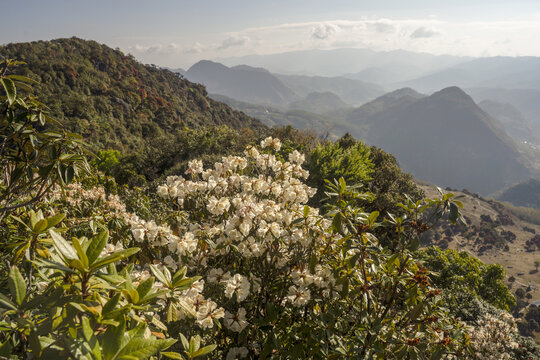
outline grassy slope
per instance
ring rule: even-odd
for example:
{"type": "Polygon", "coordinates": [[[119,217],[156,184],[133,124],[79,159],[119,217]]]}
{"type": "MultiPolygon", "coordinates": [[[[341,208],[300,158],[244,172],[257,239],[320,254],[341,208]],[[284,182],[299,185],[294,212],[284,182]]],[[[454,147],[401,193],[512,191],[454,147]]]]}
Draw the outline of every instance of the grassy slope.
{"type": "MultiPolygon", "coordinates": [[[[471,222],[466,227],[456,228],[444,224],[436,230],[442,234],[442,239],[434,243],[440,245],[448,242],[448,247],[458,250],[464,250],[477,257],[485,263],[497,263],[503,265],[507,272],[508,278],[514,276],[516,280],[512,288],[513,292],[523,284],[533,284],[532,301],[540,299],[540,273],[531,273],[534,268],[534,260],[540,260],[540,249],[533,251],[527,251],[526,243],[536,235],[529,232],[533,230],[540,235],[540,211],[536,213],[538,218],[536,223],[520,219],[512,208],[500,202],[483,198],[471,193],[451,190],[455,194],[464,196],[458,200],[463,202],[463,216],[471,222]],[[500,237],[494,236],[494,241],[489,242],[493,235],[484,233],[480,241],[476,241],[482,228],[492,228],[500,237]],[[500,236],[503,231],[510,231],[517,237],[512,241],[505,240],[504,236],[500,236]],[[500,216],[510,221],[505,225],[494,223],[500,216]],[[493,223],[488,225],[485,221],[482,226],[482,217],[489,216],[493,223]],[[445,230],[448,235],[445,240],[445,230]],[[508,245],[508,250],[505,250],[505,245],[508,245]],[[477,232],[473,231],[476,226],[477,232]],[[526,232],[525,228],[531,229],[526,232]]],[[[435,187],[426,185],[419,185],[425,192],[427,197],[436,197],[438,193],[435,187]]]]}

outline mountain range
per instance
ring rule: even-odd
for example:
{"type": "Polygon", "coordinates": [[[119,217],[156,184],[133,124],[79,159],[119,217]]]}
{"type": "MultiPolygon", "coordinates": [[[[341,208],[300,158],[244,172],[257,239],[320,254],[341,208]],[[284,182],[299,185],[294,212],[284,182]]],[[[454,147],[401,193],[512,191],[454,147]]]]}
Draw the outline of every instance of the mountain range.
{"type": "Polygon", "coordinates": [[[405,86],[409,86],[421,91],[432,91],[441,87],[454,86],[458,86],[464,88],[496,88],[519,89],[540,89],[540,58],[536,57],[490,57],[476,59],[455,65],[412,80],[406,81],[396,85],[397,87],[405,86]]]}
{"type": "Polygon", "coordinates": [[[191,81],[204,84],[210,93],[223,95],[236,100],[261,105],[269,105],[283,109],[298,110],[303,110],[310,104],[310,112],[321,113],[340,108],[346,108],[352,105],[360,105],[384,93],[383,88],[377,85],[342,77],[329,77],[274,74],[265,69],[243,65],[231,67],[212,61],[202,60],[192,66],[182,74],[191,81]]]}
{"type": "Polygon", "coordinates": [[[247,64],[251,66],[262,67],[274,73],[317,76],[328,76],[333,77],[346,75],[353,78],[367,70],[371,73],[370,82],[382,84],[404,81],[471,60],[473,58],[444,55],[436,55],[399,50],[387,51],[377,51],[366,49],[341,48],[330,50],[307,50],[265,55],[255,55],[227,58],[219,58],[215,60],[229,66],[247,64]]]}
{"type": "MultiPolygon", "coordinates": [[[[45,103],[50,104],[52,113],[70,130],[81,134],[101,148],[118,147],[123,151],[148,151],[154,142],[187,127],[226,124],[233,128],[263,129],[267,125],[290,125],[311,130],[335,138],[349,132],[354,136],[394,154],[404,169],[420,179],[441,185],[468,189],[486,195],[534,175],[530,165],[535,159],[532,155],[524,162],[520,139],[536,129],[515,101],[504,101],[505,93],[500,90],[498,99],[490,99],[488,92],[475,92],[475,96],[484,98],[479,107],[469,95],[458,87],[447,87],[428,96],[408,87],[387,93],[383,87],[362,81],[338,77],[275,74],[261,68],[244,65],[229,67],[212,61],[200,61],[181,75],[157,67],[141,65],[130,56],[94,42],[73,38],[42,42],[12,44],[0,47],[0,55],[25,60],[28,64],[20,67],[20,73],[42,82],[36,88],[45,103]],[[189,80],[206,81],[206,88],[189,80]]],[[[448,61],[469,61],[461,58],[442,57],[448,61]]],[[[519,99],[517,90],[513,90],[514,100],[519,99]]],[[[530,93],[538,90],[524,89],[530,93]]]]}
{"type": "Polygon", "coordinates": [[[530,175],[530,171],[519,161],[520,154],[511,138],[501,129],[496,126],[492,118],[478,107],[471,97],[457,87],[448,87],[429,96],[424,96],[410,89],[402,89],[383,96],[354,110],[348,117],[348,122],[356,124],[359,131],[352,130],[352,134],[395,155],[403,168],[418,178],[438,185],[465,188],[481,194],[489,194],[504,186],[523,179],[530,175]]]}

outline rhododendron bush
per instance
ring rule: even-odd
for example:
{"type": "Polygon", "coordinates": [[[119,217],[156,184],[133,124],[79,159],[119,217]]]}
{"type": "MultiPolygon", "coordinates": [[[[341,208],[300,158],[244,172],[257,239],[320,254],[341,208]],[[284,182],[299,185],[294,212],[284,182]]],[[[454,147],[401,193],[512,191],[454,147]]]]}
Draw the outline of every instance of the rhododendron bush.
{"type": "MultiPolygon", "coordinates": [[[[279,139],[266,138],[259,148],[247,147],[244,157],[228,156],[208,170],[197,160],[191,162],[185,177],[169,177],[166,183],[157,188],[158,195],[170,205],[171,215],[164,224],[143,220],[134,215],[129,218],[135,244],[171,269],[186,267],[188,274],[198,274],[202,278],[166,306],[169,321],[192,316],[201,332],[218,345],[215,356],[229,359],[250,357],[303,358],[402,358],[461,353],[464,339],[460,325],[448,318],[438,299],[438,291],[430,287],[426,269],[415,262],[406,245],[393,254],[382,248],[369,230],[376,225],[377,213],[365,214],[353,204],[361,195],[348,188],[343,180],[332,187],[337,201],[325,217],[318,209],[307,206],[307,201],[316,191],[303,183],[308,174],[301,165],[305,157],[296,151],[289,153],[287,161],[279,161],[274,153],[280,149],[279,139]]],[[[444,208],[450,202],[441,200],[422,205],[413,203],[409,212],[416,213],[437,206],[444,208]]],[[[400,219],[394,219],[396,231],[406,233],[400,219]]]]}

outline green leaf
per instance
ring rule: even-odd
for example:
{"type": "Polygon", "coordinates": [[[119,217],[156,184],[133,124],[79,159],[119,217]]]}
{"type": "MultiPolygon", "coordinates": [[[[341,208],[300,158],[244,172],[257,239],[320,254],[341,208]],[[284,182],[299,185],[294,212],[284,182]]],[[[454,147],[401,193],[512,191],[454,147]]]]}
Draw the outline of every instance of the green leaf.
{"type": "Polygon", "coordinates": [[[418,317],[420,313],[423,308],[423,302],[419,302],[411,311],[410,316],[410,320],[413,321],[418,317]]]}
{"type": "Polygon", "coordinates": [[[167,339],[163,340],[153,339],[146,339],[142,337],[136,337],[131,340],[126,346],[122,348],[116,359],[147,359],[153,355],[157,354],[160,351],[166,349],[175,343],[177,341],[174,339],[167,339]]]}
{"type": "MultiPolygon", "coordinates": [[[[33,93],[33,88],[27,84],[23,82],[18,81],[14,81],[14,83],[19,90],[21,90],[25,91],[29,93],[33,93]]],[[[25,107],[27,107],[22,98],[19,98],[15,100],[20,104],[25,107]]]]}
{"type": "Polygon", "coordinates": [[[55,226],[59,223],[65,218],[65,214],[58,214],[47,218],[47,229],[49,229],[55,226]]]}
{"type": "Polygon", "coordinates": [[[14,299],[16,304],[20,306],[23,302],[26,295],[26,284],[24,279],[19,270],[16,266],[12,266],[9,275],[8,281],[11,294],[14,299]]]}
{"type": "Polygon", "coordinates": [[[85,269],[89,267],[89,262],[88,258],[81,245],[79,241],[76,237],[73,237],[72,240],[73,246],[75,249],[81,262],[85,269]]]}
{"type": "Polygon", "coordinates": [[[173,275],[172,282],[174,283],[178,281],[178,280],[182,280],[184,278],[187,271],[187,267],[185,266],[181,268],[173,275]]]}
{"type": "Polygon", "coordinates": [[[181,354],[174,352],[161,352],[160,354],[171,359],[179,360],[183,360],[184,359],[181,354]]]}
{"type": "Polygon", "coordinates": [[[408,249],[412,251],[416,251],[419,247],[420,243],[419,238],[416,236],[414,236],[410,241],[409,246],[408,244],[408,249]]]}
{"type": "Polygon", "coordinates": [[[161,282],[166,285],[169,286],[171,285],[170,280],[167,279],[163,273],[157,266],[152,264],[151,266],[150,264],[150,268],[155,277],[161,282]]]}
{"type": "Polygon", "coordinates": [[[189,343],[186,337],[181,333],[179,334],[183,346],[185,350],[188,350],[189,348],[189,343]]]}
{"type": "Polygon", "coordinates": [[[110,263],[112,263],[128,257],[136,253],[141,249],[135,247],[119,251],[104,258],[92,264],[90,267],[91,270],[94,271],[110,263]]]}
{"type": "Polygon", "coordinates": [[[59,270],[63,272],[73,274],[77,274],[74,270],[67,267],[63,264],[61,264],[45,259],[40,259],[42,260],[37,260],[33,262],[38,265],[46,268],[55,269],[59,270]]]}
{"type": "Polygon", "coordinates": [[[129,290],[125,289],[123,289],[122,292],[127,299],[132,303],[134,304],[138,304],[139,302],[139,297],[138,292],[134,289],[129,290]]]}
{"type": "Polygon", "coordinates": [[[147,279],[139,284],[139,285],[136,289],[139,295],[140,300],[141,299],[144,298],[147,293],[151,290],[154,282],[154,278],[152,277],[151,277],[147,279]]]}
{"type": "Polygon", "coordinates": [[[46,230],[48,227],[48,221],[45,219],[41,219],[34,225],[33,230],[34,234],[39,234],[46,230]]]}
{"type": "Polygon", "coordinates": [[[369,215],[368,219],[368,223],[370,224],[374,224],[377,218],[378,218],[380,214],[378,211],[374,211],[369,215]]]}
{"type": "Polygon", "coordinates": [[[3,294],[0,294],[0,306],[11,309],[11,310],[15,310],[17,309],[16,304],[15,304],[3,294]]]}
{"type": "Polygon", "coordinates": [[[107,243],[109,235],[108,229],[100,233],[94,237],[92,239],[86,251],[86,254],[88,258],[89,264],[92,265],[96,260],[99,256],[105,247],[107,243]]]}
{"type": "Polygon", "coordinates": [[[217,346],[218,345],[211,345],[204,347],[195,352],[192,356],[195,357],[202,356],[207,354],[215,350],[217,346]]]}
{"type": "Polygon", "coordinates": [[[73,259],[69,260],[69,266],[78,270],[82,273],[87,273],[88,271],[87,267],[79,260],[77,259],[73,259]]]}
{"type": "Polygon", "coordinates": [[[125,320],[123,316],[119,317],[120,324],[117,326],[109,326],[106,331],[104,335],[102,344],[103,348],[103,355],[106,360],[110,360],[115,358],[117,353],[121,347],[124,338],[125,328],[125,320]]]}
{"type": "Polygon", "coordinates": [[[0,82],[3,86],[10,106],[14,103],[16,96],[16,88],[14,83],[11,79],[7,78],[0,78],[0,82]]]}
{"type": "Polygon", "coordinates": [[[25,76],[13,74],[14,75],[8,75],[7,78],[15,80],[25,82],[23,83],[35,84],[39,84],[39,82],[35,80],[25,76]]]}
{"type": "Polygon", "coordinates": [[[53,230],[51,228],[49,231],[53,242],[53,244],[58,252],[66,259],[75,259],[77,258],[77,254],[74,248],[60,235],[53,230]]]}
{"type": "Polygon", "coordinates": [[[310,258],[309,268],[311,273],[314,274],[315,274],[315,269],[318,263],[318,258],[316,254],[314,253],[313,253],[310,258]]]}
{"type": "Polygon", "coordinates": [[[306,206],[305,204],[303,212],[304,218],[307,218],[309,214],[310,208],[307,204],[306,206]]]}
{"type": "Polygon", "coordinates": [[[93,356],[95,360],[101,360],[101,352],[100,345],[90,325],[89,320],[88,318],[84,317],[82,320],[82,327],[83,335],[90,349],[93,356]]]}
{"type": "Polygon", "coordinates": [[[114,310],[116,307],[118,305],[121,294],[119,292],[117,293],[107,301],[103,307],[102,312],[104,315],[114,310]]]}
{"type": "Polygon", "coordinates": [[[450,204],[449,215],[449,219],[452,224],[455,224],[458,219],[460,215],[459,209],[457,205],[453,202],[451,203],[450,204]]]}
{"type": "Polygon", "coordinates": [[[74,170],[73,166],[69,166],[66,168],[65,175],[65,182],[66,184],[70,184],[73,180],[75,174],[75,170],[74,170]]]}
{"type": "Polygon", "coordinates": [[[0,356],[2,356],[6,358],[6,359],[9,358],[10,355],[12,355],[12,347],[10,339],[9,339],[2,343],[0,345],[0,356]]]}
{"type": "Polygon", "coordinates": [[[190,278],[180,279],[173,283],[172,286],[174,289],[183,290],[183,288],[187,288],[189,286],[193,283],[197,281],[202,278],[200,276],[196,276],[190,278]]]}

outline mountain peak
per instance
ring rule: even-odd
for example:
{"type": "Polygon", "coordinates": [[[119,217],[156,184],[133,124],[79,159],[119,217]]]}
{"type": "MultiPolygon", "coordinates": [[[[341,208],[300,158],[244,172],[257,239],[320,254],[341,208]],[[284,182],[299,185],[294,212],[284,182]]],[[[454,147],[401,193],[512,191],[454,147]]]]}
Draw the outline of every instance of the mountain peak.
{"type": "Polygon", "coordinates": [[[267,70],[263,68],[259,67],[253,67],[248,65],[242,64],[244,65],[239,65],[231,67],[230,69],[233,70],[246,71],[257,72],[266,73],[270,74],[271,73],[267,70]]]}
{"type": "Polygon", "coordinates": [[[445,88],[444,88],[432,94],[432,95],[443,96],[451,95],[454,96],[460,96],[469,97],[460,87],[456,86],[450,86],[445,88]]]}
{"type": "Polygon", "coordinates": [[[191,66],[188,70],[188,72],[198,71],[208,69],[217,69],[222,70],[229,69],[228,67],[220,63],[211,61],[209,60],[201,60],[191,66]]]}
{"type": "Polygon", "coordinates": [[[389,99],[398,99],[406,96],[418,99],[424,97],[422,94],[409,87],[404,87],[383,95],[382,97],[389,99]]]}
{"type": "Polygon", "coordinates": [[[464,91],[460,88],[456,86],[450,86],[443,89],[432,94],[430,98],[443,100],[448,101],[467,102],[473,104],[475,104],[473,99],[464,91]]]}
{"type": "Polygon", "coordinates": [[[250,102],[256,104],[274,104],[282,106],[288,103],[291,99],[296,100],[297,98],[296,94],[279,80],[278,78],[266,70],[261,68],[257,68],[246,65],[235,66],[230,68],[222,64],[207,60],[202,60],[192,66],[186,73],[186,77],[191,81],[205,85],[209,93],[223,95],[239,101],[250,102]]]}

